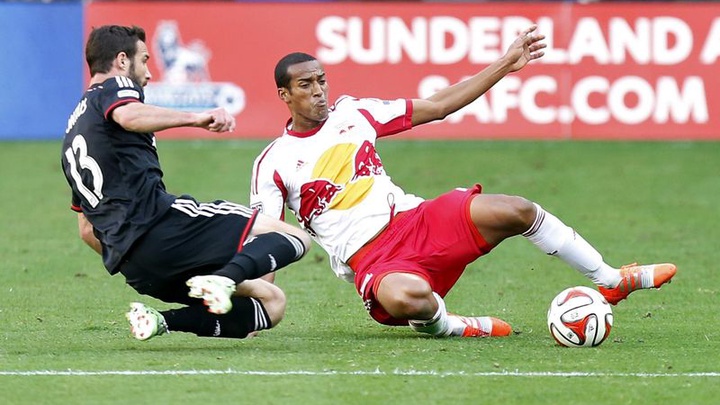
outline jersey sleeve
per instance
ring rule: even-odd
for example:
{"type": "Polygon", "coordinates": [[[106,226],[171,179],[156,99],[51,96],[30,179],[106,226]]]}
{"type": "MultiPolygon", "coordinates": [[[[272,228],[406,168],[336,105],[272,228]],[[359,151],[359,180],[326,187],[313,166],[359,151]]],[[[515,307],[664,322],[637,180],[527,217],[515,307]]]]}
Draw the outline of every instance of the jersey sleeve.
{"type": "Polygon", "coordinates": [[[107,80],[103,84],[103,88],[99,100],[105,119],[111,120],[111,114],[114,109],[120,106],[133,102],[144,102],[144,94],[142,88],[127,77],[121,76],[116,76],[107,80]]]}
{"type": "Polygon", "coordinates": [[[73,191],[72,193],[71,202],[71,207],[70,205],[71,210],[78,213],[82,212],[81,204],[81,200],[78,194],[73,191]]]}
{"type": "Polygon", "coordinates": [[[336,104],[352,102],[357,110],[369,121],[376,131],[378,138],[391,135],[408,130],[412,128],[412,100],[408,99],[384,100],[372,98],[355,99],[349,96],[344,96],[339,98],[336,104]]]}
{"type": "Polygon", "coordinates": [[[275,163],[278,159],[271,151],[276,142],[273,142],[256,158],[253,167],[251,182],[250,203],[250,207],[257,210],[262,213],[276,219],[284,220],[285,206],[285,202],[287,198],[287,189],[284,184],[282,177],[278,171],[275,163]]]}

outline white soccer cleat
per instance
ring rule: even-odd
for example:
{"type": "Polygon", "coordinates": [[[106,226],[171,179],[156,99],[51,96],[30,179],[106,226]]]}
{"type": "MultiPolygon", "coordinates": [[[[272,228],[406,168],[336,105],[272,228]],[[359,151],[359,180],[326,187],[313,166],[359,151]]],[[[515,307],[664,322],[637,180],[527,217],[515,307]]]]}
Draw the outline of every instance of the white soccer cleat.
{"type": "Polygon", "coordinates": [[[208,311],[215,314],[224,314],[230,311],[232,307],[231,298],[236,288],[235,282],[228,277],[213,275],[194,276],[185,283],[190,289],[188,294],[190,297],[203,299],[204,303],[208,308],[208,311]]]}
{"type": "Polygon", "coordinates": [[[163,315],[155,309],[148,307],[141,303],[135,302],[130,304],[130,311],[126,313],[126,317],[130,323],[132,336],[139,340],[147,340],[155,336],[162,335],[169,332],[163,315]]]}

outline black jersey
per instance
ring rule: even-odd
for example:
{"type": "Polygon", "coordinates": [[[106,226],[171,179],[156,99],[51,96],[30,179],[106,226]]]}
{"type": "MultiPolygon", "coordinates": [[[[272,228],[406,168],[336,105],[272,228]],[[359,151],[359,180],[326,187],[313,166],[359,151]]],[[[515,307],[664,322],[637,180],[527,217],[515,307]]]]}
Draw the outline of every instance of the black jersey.
{"type": "Polygon", "coordinates": [[[63,143],[61,160],[65,176],[72,189],[72,209],[83,213],[94,227],[96,237],[101,241],[103,248],[103,261],[110,274],[117,273],[119,263],[132,244],[152,226],[161,216],[165,214],[176,197],[166,192],[155,144],[154,134],[129,132],[112,120],[111,113],[116,107],[133,102],[143,102],[144,94],[141,87],[127,77],[117,76],[88,88],[69,119],[63,143]]]}

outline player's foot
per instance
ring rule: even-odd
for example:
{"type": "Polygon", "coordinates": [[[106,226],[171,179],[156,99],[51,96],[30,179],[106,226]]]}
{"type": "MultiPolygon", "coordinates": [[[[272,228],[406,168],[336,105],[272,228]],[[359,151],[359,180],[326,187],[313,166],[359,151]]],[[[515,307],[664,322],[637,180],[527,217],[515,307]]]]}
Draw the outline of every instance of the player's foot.
{"type": "Polygon", "coordinates": [[[453,314],[449,314],[450,317],[460,320],[465,326],[460,336],[465,337],[492,337],[509,336],[512,332],[511,326],[507,323],[497,318],[485,316],[483,317],[466,317],[453,314]]]}
{"type": "Polygon", "coordinates": [[[622,277],[621,282],[614,288],[609,288],[599,287],[599,290],[609,303],[615,305],[634,291],[641,289],[660,288],[664,283],[669,283],[676,272],[676,265],[668,263],[647,265],[637,265],[637,263],[621,266],[620,272],[622,277]]]}
{"type": "Polygon", "coordinates": [[[168,333],[168,327],[162,314],[153,308],[148,307],[141,303],[135,302],[130,304],[130,311],[126,313],[126,317],[130,323],[132,336],[139,340],[147,340],[153,337],[168,333]]]}
{"type": "Polygon", "coordinates": [[[234,281],[228,277],[213,275],[203,275],[190,278],[186,283],[190,290],[188,294],[190,297],[203,299],[205,304],[208,308],[208,311],[215,314],[224,314],[230,311],[232,307],[231,297],[235,291],[236,286],[234,281]]]}

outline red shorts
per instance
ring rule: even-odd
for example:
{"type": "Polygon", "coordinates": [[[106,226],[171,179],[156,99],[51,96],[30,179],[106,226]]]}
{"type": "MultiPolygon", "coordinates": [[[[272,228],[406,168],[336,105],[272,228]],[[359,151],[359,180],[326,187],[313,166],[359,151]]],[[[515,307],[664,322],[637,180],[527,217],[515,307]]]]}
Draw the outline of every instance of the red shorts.
{"type": "Polygon", "coordinates": [[[431,200],[427,200],[414,209],[397,214],[385,229],[371,241],[354,254],[348,264],[355,272],[355,286],[372,318],[381,324],[392,325],[407,325],[407,320],[392,318],[375,299],[377,289],[382,278],[388,274],[398,272],[415,274],[426,280],[431,286],[433,291],[444,297],[455,284],[468,264],[490,251],[494,246],[488,244],[476,229],[470,217],[470,204],[474,195],[481,193],[481,186],[477,185],[467,190],[454,190],[431,200]]]}

